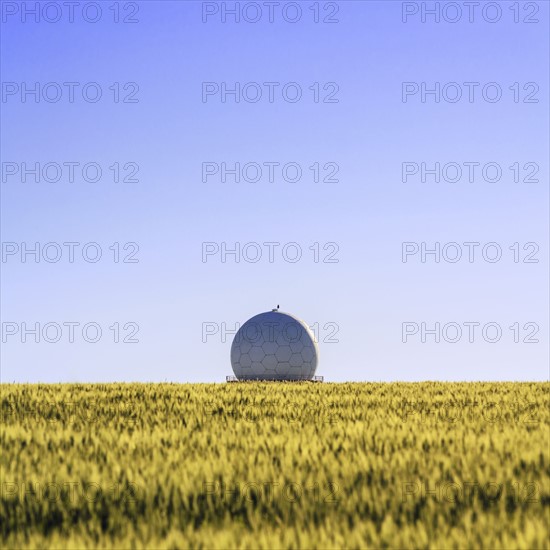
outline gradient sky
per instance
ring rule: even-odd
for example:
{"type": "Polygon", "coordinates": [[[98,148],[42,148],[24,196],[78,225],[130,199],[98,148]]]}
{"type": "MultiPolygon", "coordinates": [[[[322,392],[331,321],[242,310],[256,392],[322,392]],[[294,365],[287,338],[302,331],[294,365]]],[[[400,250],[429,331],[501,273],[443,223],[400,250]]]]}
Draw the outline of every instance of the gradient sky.
{"type": "MultiPolygon", "coordinates": [[[[221,331],[277,305],[319,328],[320,364],[317,372],[329,381],[458,380],[546,380],[549,374],[549,15],[549,2],[480,2],[470,23],[464,2],[462,17],[454,24],[452,6],[437,23],[429,13],[422,22],[422,7],[433,8],[436,2],[362,1],[319,2],[321,23],[314,23],[314,2],[301,1],[302,17],[295,24],[284,20],[297,12],[282,0],[270,23],[266,7],[259,22],[222,20],[222,3],[230,9],[236,2],[159,1],[119,2],[119,24],[109,2],[99,2],[101,17],[94,24],[95,8],[76,7],[72,23],[65,7],[56,23],[57,1],[38,17],[22,12],[36,2],[2,2],[1,73],[2,243],[2,382],[144,381],[213,382],[232,374],[229,355],[232,336],[221,331]],[[285,181],[277,170],[271,183],[265,170],[257,183],[212,176],[203,182],[204,163],[297,162],[303,170],[300,182],[285,181]],[[448,262],[421,261],[419,253],[402,262],[402,243],[480,242],[474,261],[448,262]],[[59,182],[21,180],[22,162],[33,168],[35,163],[97,163],[103,170],[99,182],[86,182],[77,167],[72,184],[65,169],[59,182]],[[203,101],[202,82],[278,83],[272,104],[265,95],[256,103],[213,94],[203,101]],[[401,176],[403,163],[463,164],[463,177],[457,182],[401,176]],[[461,341],[454,343],[414,334],[403,343],[402,328],[404,322],[433,326],[457,323],[465,328],[461,341]],[[66,246],[59,262],[21,260],[22,243],[78,243],[72,264],[66,246]],[[66,326],[59,342],[21,340],[22,325],[79,322],[72,344],[66,326]],[[203,243],[260,244],[264,254],[257,263],[218,254],[202,258],[203,243]],[[460,82],[463,95],[458,103],[415,94],[402,101],[403,81],[431,87],[460,82]],[[58,82],[64,93],[57,103],[20,93],[24,82],[30,88],[58,82]],[[313,163],[337,163],[337,182],[313,182],[313,163]],[[112,165],[138,164],[137,182],[114,182],[112,165]],[[113,262],[113,243],[119,243],[122,259],[128,242],[138,244],[137,263],[113,262]],[[338,84],[337,103],[314,102],[311,87],[318,82],[322,98],[335,88],[322,89],[329,81],[338,84]],[[120,338],[127,336],[126,323],[138,324],[137,343],[114,343],[113,323],[120,323],[120,338]],[[294,103],[283,100],[280,89],[289,81],[301,85],[303,98],[294,103]],[[82,244],[98,242],[104,255],[96,264],[82,259],[82,244]],[[503,250],[500,262],[483,261],[481,245],[496,241],[503,250]],[[303,256],[295,264],[284,260],[280,249],[288,242],[299,243],[303,256]],[[97,323],[103,330],[98,343],[85,342],[80,329],[85,323],[97,323]],[[81,89],[89,82],[99,83],[103,94],[98,102],[83,101],[81,89]],[[503,327],[500,342],[485,342],[480,328],[491,322],[503,327]],[[484,181],[480,167],[492,161],[503,169],[500,181],[484,181]],[[484,101],[481,90],[490,81],[502,87],[502,98],[495,102],[484,101]],[[325,243],[337,243],[336,263],[323,263],[325,243]],[[524,263],[524,243],[537,243],[536,263],[524,263]],[[514,322],[523,341],[537,324],[536,343],[514,342],[514,322]],[[271,263],[264,242],[281,242],[271,263]],[[471,183],[464,162],[481,163],[471,183]],[[471,344],[464,322],[480,323],[471,344]],[[479,82],[471,103],[464,82],[479,82]],[[140,86],[131,104],[122,101],[134,88],[130,81],[140,86]],[[76,82],[74,102],[70,102],[66,82],[76,82]],[[313,243],[319,243],[321,262],[313,261],[313,243]],[[513,163],[519,163],[521,182],[514,182],[513,163]],[[520,263],[514,263],[513,243],[519,243],[520,263]],[[524,181],[534,165],[539,167],[532,181],[524,181]],[[514,101],[513,83],[519,84],[519,103],[514,101]],[[523,102],[534,89],[536,83],[535,103],[523,102]],[[219,10],[203,22],[203,10],[219,10]],[[114,83],[119,83],[119,102],[114,102],[114,83]],[[419,12],[403,19],[403,9],[419,12]]],[[[254,5],[244,15],[254,17],[254,5]]]]}

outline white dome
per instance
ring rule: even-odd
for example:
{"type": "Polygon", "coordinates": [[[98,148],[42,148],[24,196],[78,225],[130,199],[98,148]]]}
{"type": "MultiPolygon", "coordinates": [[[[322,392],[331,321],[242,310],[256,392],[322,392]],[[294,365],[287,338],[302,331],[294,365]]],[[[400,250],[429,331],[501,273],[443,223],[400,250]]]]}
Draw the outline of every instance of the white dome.
{"type": "Polygon", "coordinates": [[[240,380],[311,380],[317,368],[319,354],[313,333],[305,323],[292,315],[274,310],[254,316],[243,324],[236,334],[231,347],[231,363],[235,376],[240,380]]]}

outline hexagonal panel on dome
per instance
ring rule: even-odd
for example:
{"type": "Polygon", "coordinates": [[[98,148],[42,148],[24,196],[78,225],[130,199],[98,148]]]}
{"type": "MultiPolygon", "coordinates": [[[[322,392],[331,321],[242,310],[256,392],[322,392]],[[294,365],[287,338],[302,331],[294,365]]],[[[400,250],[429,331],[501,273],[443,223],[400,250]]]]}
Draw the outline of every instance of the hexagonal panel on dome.
{"type": "Polygon", "coordinates": [[[241,367],[240,374],[241,376],[245,376],[250,377],[250,376],[252,372],[252,368],[250,367],[243,367],[242,369],[241,367]]]}
{"type": "Polygon", "coordinates": [[[264,366],[266,370],[275,370],[276,367],[278,362],[275,356],[276,355],[266,355],[262,361],[262,365],[264,366]]]}
{"type": "Polygon", "coordinates": [[[303,363],[299,366],[294,366],[291,361],[288,376],[295,380],[303,380],[309,378],[309,373],[307,367],[303,363]]]}
{"type": "Polygon", "coordinates": [[[265,353],[261,347],[257,346],[253,346],[250,351],[249,355],[253,362],[254,361],[261,362],[264,357],[265,357],[265,353]]]}
{"type": "Polygon", "coordinates": [[[249,355],[250,354],[242,354],[239,362],[242,367],[249,367],[252,365],[252,361],[249,355]]]}
{"type": "Polygon", "coordinates": [[[304,346],[301,340],[297,342],[290,342],[290,344],[289,345],[293,353],[300,353],[302,350],[304,346]]]}
{"type": "Polygon", "coordinates": [[[262,344],[262,348],[266,355],[274,355],[276,352],[279,346],[277,342],[275,341],[267,341],[262,344]]]}
{"type": "Polygon", "coordinates": [[[241,353],[249,353],[249,352],[252,347],[252,343],[247,341],[242,340],[239,345],[241,353]]]}
{"type": "Polygon", "coordinates": [[[251,366],[254,376],[260,376],[265,372],[265,368],[261,362],[256,361],[252,361],[252,365],[251,366]]]}
{"type": "Polygon", "coordinates": [[[315,371],[315,370],[314,366],[310,363],[305,363],[302,369],[302,371],[304,375],[308,379],[312,377],[315,371]]]}
{"type": "Polygon", "coordinates": [[[289,361],[289,362],[292,367],[300,367],[302,366],[304,362],[302,357],[301,354],[296,353],[292,355],[289,361]]]}
{"type": "Polygon", "coordinates": [[[280,362],[288,362],[292,354],[291,348],[287,345],[283,346],[279,346],[275,353],[276,358],[280,362]]]}
{"type": "Polygon", "coordinates": [[[283,376],[287,376],[291,367],[289,362],[278,362],[275,370],[277,374],[283,376]]]}
{"type": "Polygon", "coordinates": [[[311,362],[314,356],[314,351],[312,347],[307,346],[307,347],[302,348],[301,355],[305,362],[311,362]]]}

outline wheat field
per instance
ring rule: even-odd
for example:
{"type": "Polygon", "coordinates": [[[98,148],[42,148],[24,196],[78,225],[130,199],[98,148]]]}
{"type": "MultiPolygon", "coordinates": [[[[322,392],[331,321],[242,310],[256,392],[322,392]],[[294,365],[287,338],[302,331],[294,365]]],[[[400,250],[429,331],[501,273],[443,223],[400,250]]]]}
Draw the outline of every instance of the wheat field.
{"type": "Polygon", "coordinates": [[[248,383],[220,384],[2,384],[1,482],[2,488],[0,519],[3,548],[358,548],[550,548],[550,420],[549,383],[248,383]]]}

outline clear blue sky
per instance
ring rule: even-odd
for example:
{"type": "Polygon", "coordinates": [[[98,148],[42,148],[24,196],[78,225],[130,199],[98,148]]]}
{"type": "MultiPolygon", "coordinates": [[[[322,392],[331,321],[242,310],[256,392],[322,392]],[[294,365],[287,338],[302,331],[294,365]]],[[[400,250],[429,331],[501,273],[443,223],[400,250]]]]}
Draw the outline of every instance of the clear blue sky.
{"type": "Polygon", "coordinates": [[[221,331],[277,305],[320,329],[320,373],[327,380],[543,380],[548,378],[549,52],[549,2],[481,2],[471,17],[462,1],[460,15],[444,2],[439,18],[421,11],[436,2],[360,1],[300,2],[301,18],[292,3],[281,1],[270,17],[268,5],[249,3],[238,24],[225,10],[236,2],[157,1],[133,2],[98,2],[102,13],[81,3],[71,15],[61,2],[51,2],[47,12],[27,13],[35,2],[2,2],[1,71],[2,243],[2,381],[222,381],[231,371],[229,353],[232,335],[221,331]],[[249,165],[238,183],[230,172],[221,178],[221,163],[249,165]],[[422,241],[430,249],[440,242],[441,262],[421,258],[422,241]],[[429,172],[422,181],[421,162],[428,170],[448,164],[438,183],[429,172]],[[40,343],[29,333],[22,342],[23,322],[29,329],[40,323],[40,343]],[[42,175],[22,178],[23,162],[28,170],[39,162],[42,175]],[[441,326],[440,343],[429,332],[422,343],[422,322],[427,330],[441,326]],[[240,101],[217,90],[234,88],[240,82],[240,101]],[[240,242],[239,262],[220,250],[233,248],[240,242]],[[20,253],[40,243],[40,259],[20,253]],[[503,252],[500,261],[488,261],[499,248],[486,243],[497,243],[503,252]],[[458,242],[463,256],[453,263],[456,250],[447,243],[458,242]],[[475,242],[473,262],[469,262],[467,242],[475,242]],[[439,85],[440,97],[420,94],[439,85]],[[314,182],[316,162],[322,178],[337,180],[314,182]],[[459,342],[454,340],[457,323],[463,331],[459,342]],[[297,242],[303,256],[293,263],[296,247],[297,242]],[[404,242],[412,253],[403,261],[404,242]],[[303,172],[294,182],[297,164],[303,172]],[[455,182],[456,165],[463,175],[455,182]],[[56,166],[64,167],[57,182],[56,166]]]}

